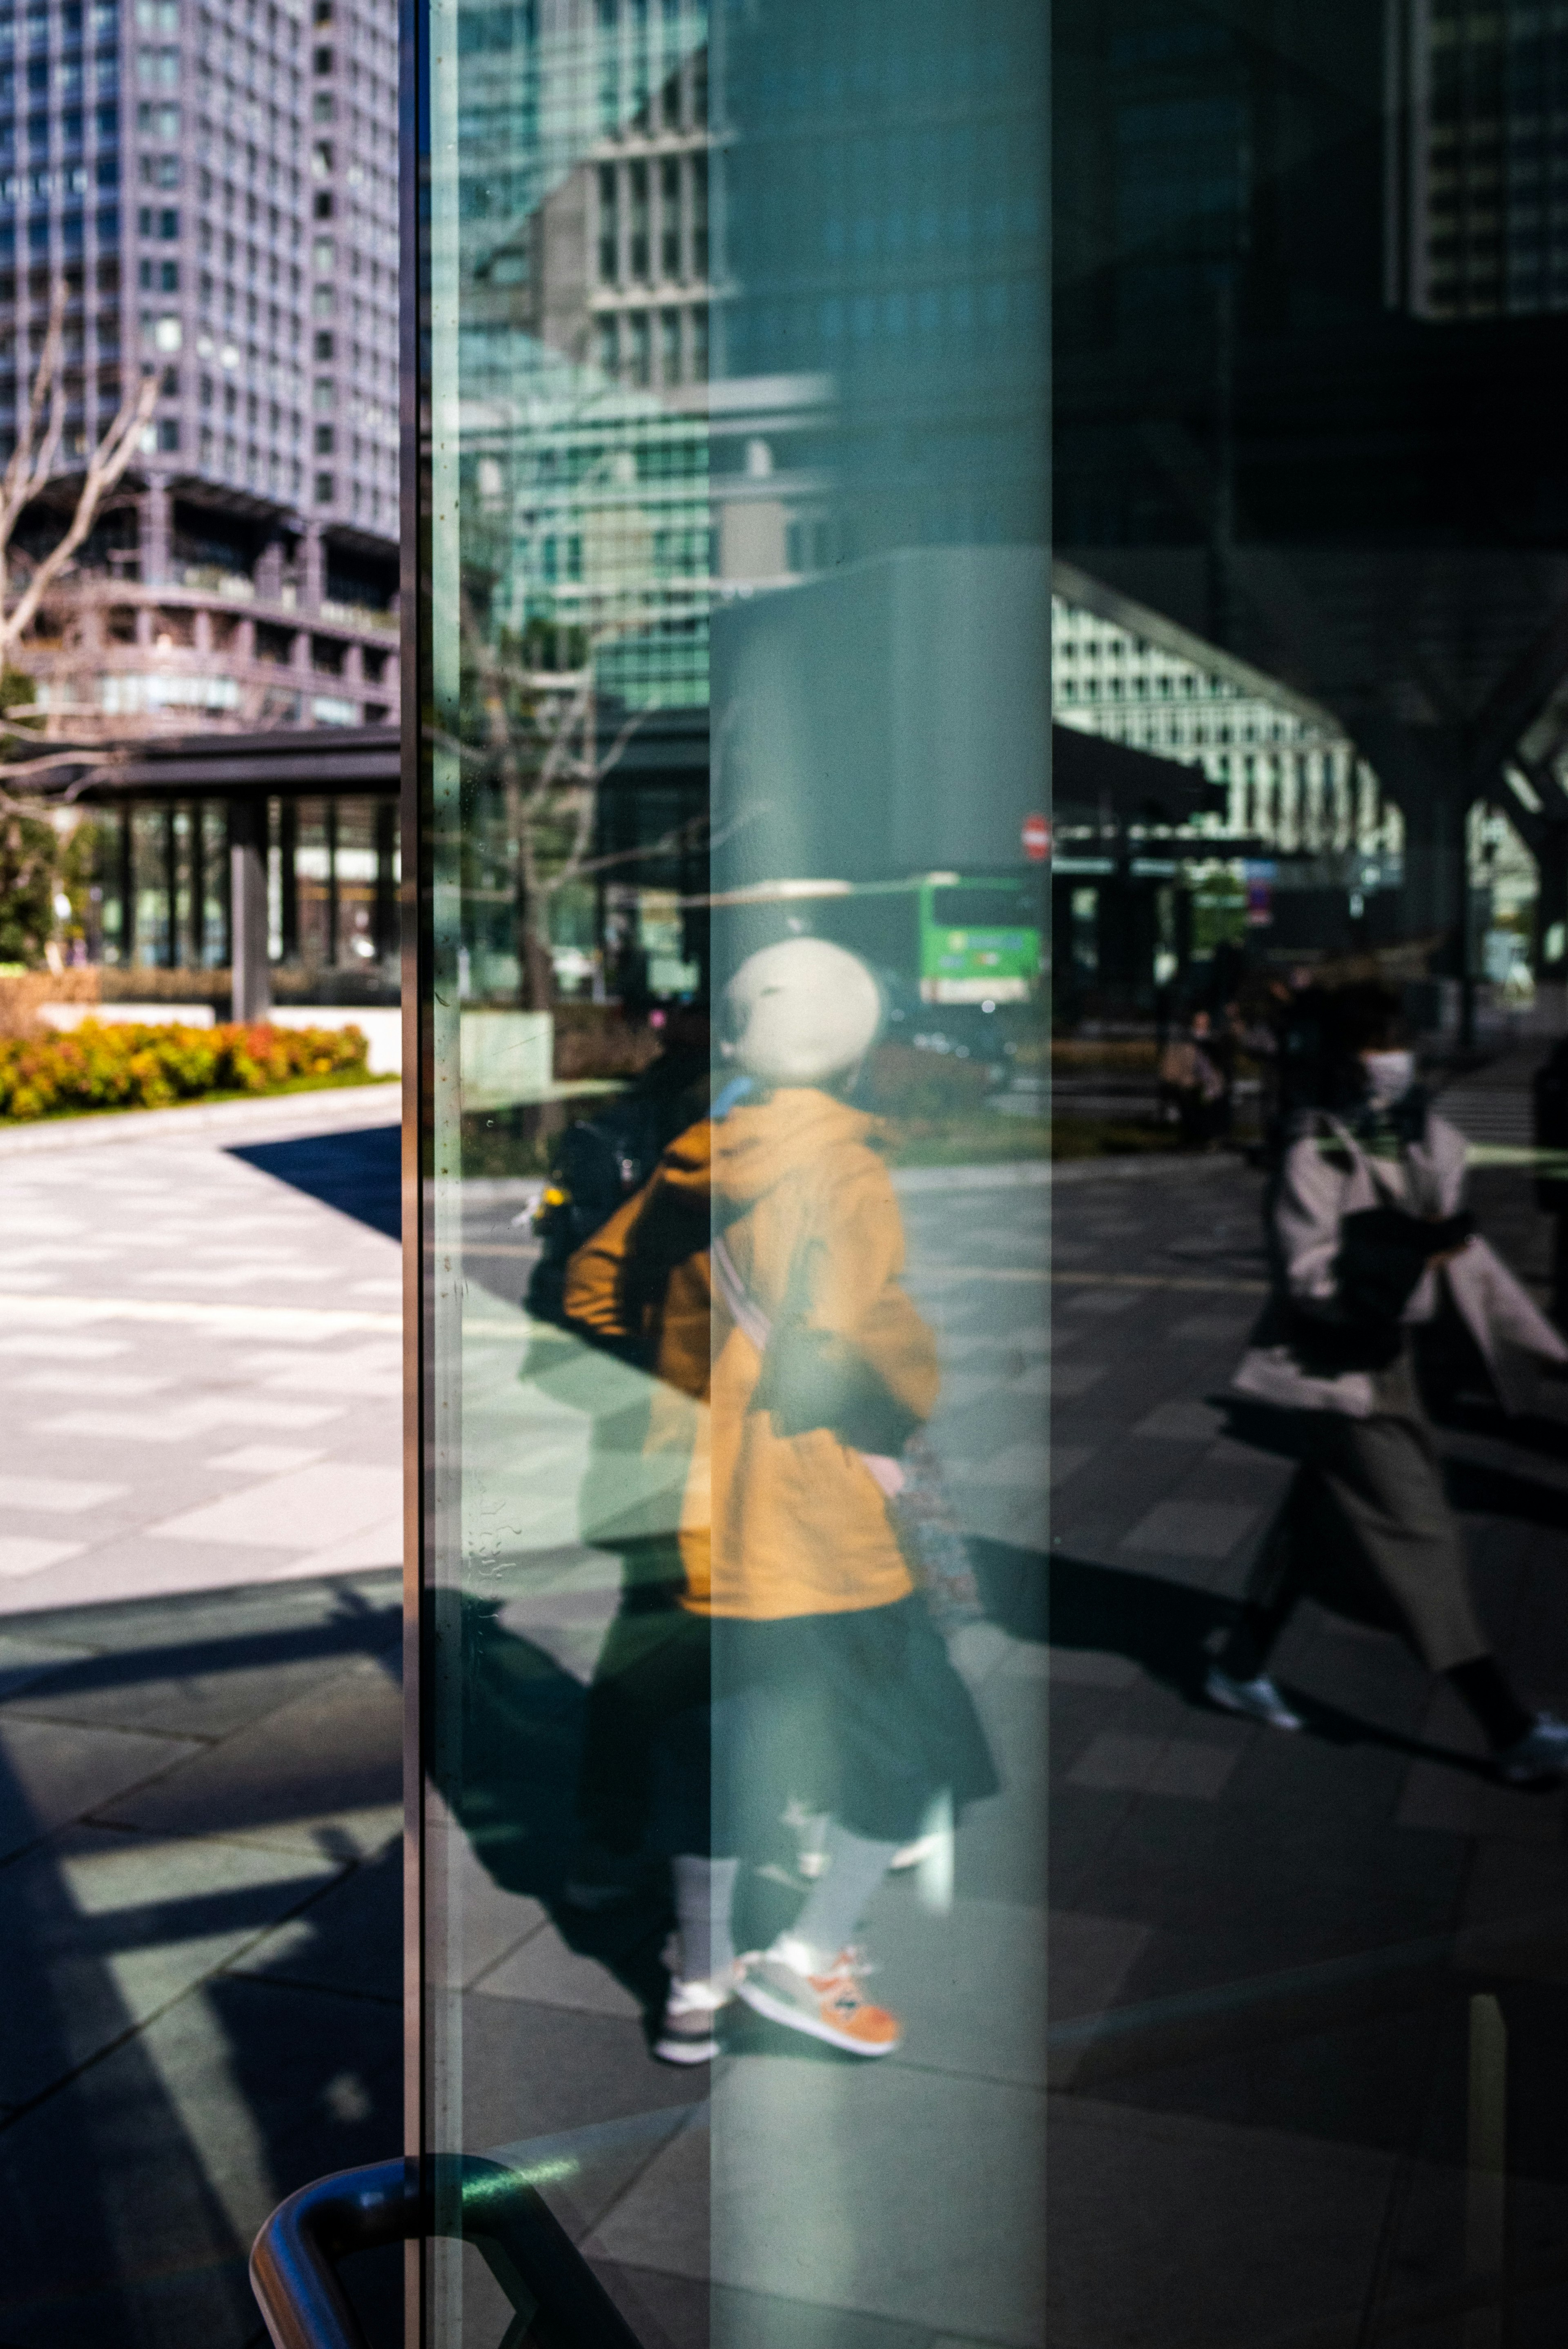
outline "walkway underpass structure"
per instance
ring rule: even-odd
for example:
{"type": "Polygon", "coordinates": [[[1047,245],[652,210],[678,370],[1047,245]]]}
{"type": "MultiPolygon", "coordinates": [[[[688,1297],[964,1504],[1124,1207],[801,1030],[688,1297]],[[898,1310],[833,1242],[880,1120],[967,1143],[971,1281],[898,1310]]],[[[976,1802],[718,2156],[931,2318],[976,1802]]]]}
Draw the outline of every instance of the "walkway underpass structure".
{"type": "MultiPolygon", "coordinates": [[[[1166,11],[1187,33],[1156,40],[1136,0],[1067,0],[1056,17],[1055,516],[1060,555],[1332,711],[1405,817],[1404,936],[1445,934],[1442,968],[1466,978],[1466,817],[1479,801],[1503,810],[1541,864],[1542,938],[1556,949],[1543,974],[1562,978],[1568,950],[1568,802],[1558,774],[1568,730],[1568,454],[1550,389],[1568,365],[1568,305],[1515,288],[1525,249],[1505,237],[1497,284],[1449,305],[1412,294],[1408,253],[1431,246],[1438,178],[1423,179],[1438,100],[1411,98],[1382,11],[1260,12],[1237,5],[1166,11]]],[[[1499,90],[1492,135],[1511,154],[1521,98],[1499,90]]]]}

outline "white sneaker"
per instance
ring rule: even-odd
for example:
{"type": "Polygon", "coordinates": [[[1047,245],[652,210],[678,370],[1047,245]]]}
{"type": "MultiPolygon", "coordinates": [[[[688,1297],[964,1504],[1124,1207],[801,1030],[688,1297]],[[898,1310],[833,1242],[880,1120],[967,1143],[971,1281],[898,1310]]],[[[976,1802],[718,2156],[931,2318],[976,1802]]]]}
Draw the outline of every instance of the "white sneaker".
{"type": "Polygon", "coordinates": [[[902,1872],[917,1868],[940,1849],[944,1840],[942,1833],[935,1832],[898,1848],[888,1864],[889,1872],[902,1872]]]}
{"type": "Polygon", "coordinates": [[[675,2064],[696,2065],[714,2060],[720,2052],[716,2025],[717,2016],[733,1999],[737,1969],[712,1979],[686,1982],[671,1978],[659,2030],[653,2051],[659,2059],[675,2064]]]}
{"type": "Polygon", "coordinates": [[[1214,1663],[1207,1673],[1203,1691],[1211,1704],[1283,1731],[1297,1732],[1304,1726],[1303,1719],[1289,1707],[1272,1679],[1262,1673],[1245,1682],[1235,1679],[1214,1663]]]}
{"type": "Polygon", "coordinates": [[[1531,1730],[1512,1745],[1497,1754],[1494,1761],[1500,1775],[1510,1784],[1524,1786],[1551,1785],[1568,1774],[1568,1724],[1550,1713],[1538,1713],[1531,1730]]]}

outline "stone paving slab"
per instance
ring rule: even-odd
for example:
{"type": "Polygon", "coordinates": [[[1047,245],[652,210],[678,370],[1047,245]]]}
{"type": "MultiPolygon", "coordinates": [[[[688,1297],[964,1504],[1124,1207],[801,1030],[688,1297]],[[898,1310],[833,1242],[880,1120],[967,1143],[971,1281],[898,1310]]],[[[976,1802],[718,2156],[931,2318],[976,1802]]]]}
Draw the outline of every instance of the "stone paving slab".
{"type": "Polygon", "coordinates": [[[374,1083],[246,1101],[176,1104],[166,1108],[54,1118],[0,1129],[0,1157],[26,1157],[103,1147],[114,1152],[149,1141],[161,1147],[191,1140],[265,1138],[394,1121],[400,1115],[400,1085],[374,1083]]]}
{"type": "MultiPolygon", "coordinates": [[[[142,1826],[116,1801],[123,1785],[75,1782],[75,1819],[33,1810],[26,1847],[0,1868],[0,2000],[27,2024],[0,2040],[0,2185],[7,2208],[6,2260],[0,2271],[0,2337],[10,2349],[71,2349],[121,2339],[166,2349],[260,2344],[244,2264],[253,2233],[280,2196],[326,2170],[394,2152],[400,2142],[401,2012],[397,1914],[382,1888],[397,1869],[395,1806],[362,1799],[398,1782],[401,1713],[394,1680],[397,1584],[381,1581],[149,1599],[33,1616],[0,1653],[13,1673],[0,1698],[0,1780],[19,1741],[39,1734],[94,1758],[102,1745],[160,1760],[160,1808],[142,1826]],[[337,1723],[336,1741],[301,1765],[301,1708],[308,1721],[337,1723]],[[160,1728],[102,1726],[103,1713],[160,1728]],[[192,1767],[201,1778],[188,1794],[176,1782],[192,1767]],[[392,1865],[375,1860],[391,1831],[392,1865]]],[[[366,2282],[378,2345],[394,2341],[401,2277],[393,2260],[366,2282]]]]}
{"type": "MultiPolygon", "coordinates": [[[[1163,1181],[1077,1169],[1053,1201],[1040,1182],[906,1188],[912,1274],[954,1367],[933,1433],[971,1536],[991,1619],[960,1643],[1004,1782],[959,1832],[949,1916],[889,1886],[870,1923],[908,2046],[873,2074],[802,2060],[743,2034],[711,2084],[654,2065],[646,2038],[666,1917],[648,1911],[612,1934],[563,1901],[556,1863],[571,1723],[618,1593],[610,1524],[667,1502],[624,1448],[636,1386],[524,1330],[512,1200],[477,1202],[471,1268],[472,1553],[563,1738],[514,1757],[528,1832],[472,1845],[435,1812],[429,1862],[463,1925],[441,1960],[460,1999],[468,2141],[556,2148],[557,2204],[658,2344],[890,2349],[1039,2342],[1028,2262],[1045,2065],[1053,2081],[1052,2349],[1345,2341],[1453,2339],[1412,2330],[1412,2294],[1462,2288],[1465,2015],[1475,1987],[1500,1984],[1516,2057],[1519,2240],[1542,2276],[1563,2248],[1553,2199],[1565,1882],[1561,1802],[1496,1789],[1418,1667],[1385,1631],[1306,1608],[1280,1658],[1309,1718],[1298,1739],[1250,1729],[1204,1708],[1200,1671],[1291,1472],[1219,1402],[1260,1287],[1259,1178],[1232,1161],[1207,1161],[1163,1181]],[[1046,1415],[1044,1247],[1049,1214],[1069,1251],[1057,1322],[1082,1382],[1046,1415]],[[1056,2017],[1079,2037],[1047,2046],[1038,1986],[1050,1868],[1056,2017]],[[711,2092],[720,2117],[718,2171],[698,2111],[711,2092]]],[[[267,1489],[324,1465],[393,1467],[397,1435],[374,1326],[348,1326],[334,1306],[395,1276],[387,1235],[305,1189],[234,1288],[135,1284],[183,1322],[101,1314],[111,1257],[35,1257],[38,1319],[0,1309],[0,1377],[62,1367],[168,1384],[93,1401],[106,1412],[247,1396],[261,1409],[326,1364],[316,1428],[187,1426],[176,1445],[104,1437],[87,1461],[42,1423],[60,1396],[17,1384],[30,1454],[5,1473],[161,1491],[144,1513],[119,1494],[28,1517],[18,1538],[86,1540],[103,1604],[65,1608],[78,1557],[23,1574],[0,1651],[1,1720],[182,1742],[156,1785],[104,1798],[75,1832],[123,1838],[154,1878],[169,1850],[239,1854],[203,1907],[178,1880],[105,1911],[141,1939],[111,1951],[43,1833],[13,1865],[53,1884],[75,1955],[121,2003],[109,1961],[169,1968],[170,2002],[80,2068],[41,1999],[42,2099],[0,2127],[27,2251],[0,2333],[16,2349],[103,2338],[133,2308],[138,2339],[236,2341],[235,2249],[266,2194],[396,2141],[396,1963],[354,1958],[397,1914],[393,1580],[372,1567],[309,1578],[321,1547],[220,1537],[223,1524],[265,1527],[267,1489]],[[62,2325],[42,2187],[74,2132],[104,2163],[78,2300],[62,2325]],[[265,1274],[321,1233],[318,1300],[279,1307],[265,1274]],[[164,2149],[167,2203],[145,2228],[123,2164],[134,2141],[164,2149]],[[206,1582],[135,1602],[128,1582],[186,1553],[206,1582]],[[219,1533],[188,1541],[156,1527],[225,1509],[219,1533]],[[5,1350],[14,1336],[109,1348],[78,1355],[5,1350]],[[206,1931],[223,1942],[193,1982],[179,1971],[206,1931]]],[[[1568,1694],[1564,1526],[1522,1429],[1500,1427],[1481,1400],[1463,1467],[1481,1609],[1541,1702],[1568,1694]]],[[[253,1156],[215,1174],[172,1170],[216,1211],[269,1216],[286,1183],[253,1156]]],[[[1538,1279],[1540,1239],[1510,1179],[1483,1206],[1513,1260],[1538,1279]]],[[[103,1193],[126,1251],[152,1184],[103,1193]]],[[[100,1235],[53,1231],[34,1245],[99,1247],[100,1235]]]]}
{"type": "Polygon", "coordinates": [[[9,1615],[99,1600],[396,1567],[401,1549],[400,1255],[397,1241],[397,1099],[334,1093],[238,1108],[241,1118],[195,1129],[153,1122],[125,1134],[125,1148],[70,1159],[67,1183],[53,1157],[0,1153],[0,1406],[12,1439],[1,1468],[0,1609],[9,1615]]]}
{"type": "MultiPolygon", "coordinates": [[[[395,1093],[380,1092],[104,1122],[88,1146],[54,1133],[24,1149],[0,1135],[0,1996],[14,2022],[0,2042],[0,2190],[7,2213],[0,2323],[5,2348],[260,2349],[261,2329],[245,2272],[250,2239],[281,2195],[328,2169],[395,2153],[401,2145],[400,1417],[395,1093]]],[[[400,2339],[401,2260],[375,2257],[356,2286],[377,2349],[400,2339]]]]}

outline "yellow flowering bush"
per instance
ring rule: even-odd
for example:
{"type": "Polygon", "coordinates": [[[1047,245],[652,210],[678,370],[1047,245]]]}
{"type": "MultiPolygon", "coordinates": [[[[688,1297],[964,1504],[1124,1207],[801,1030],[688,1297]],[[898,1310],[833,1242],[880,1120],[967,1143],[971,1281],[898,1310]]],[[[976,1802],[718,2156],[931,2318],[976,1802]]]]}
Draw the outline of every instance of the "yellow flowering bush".
{"type": "Polygon", "coordinates": [[[86,1022],[71,1032],[37,1039],[0,1040],[0,1120],[23,1121],[102,1108],[151,1108],[216,1093],[263,1094],[304,1081],[352,1081],[367,1075],[368,1041],[359,1030],[294,1030],[264,1022],[212,1027],[86,1022]]]}

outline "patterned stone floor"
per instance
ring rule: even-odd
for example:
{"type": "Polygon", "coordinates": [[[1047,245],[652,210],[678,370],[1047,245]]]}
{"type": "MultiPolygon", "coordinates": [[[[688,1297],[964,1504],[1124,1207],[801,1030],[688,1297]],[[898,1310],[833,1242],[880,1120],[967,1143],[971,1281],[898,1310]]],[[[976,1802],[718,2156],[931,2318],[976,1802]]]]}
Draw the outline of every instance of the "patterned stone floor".
{"type": "MultiPolygon", "coordinates": [[[[323,2172],[397,2151],[401,2129],[400,1376],[395,1102],[383,1094],[348,1103],[337,1094],[189,1126],[130,1119],[112,1139],[0,1154],[0,2339],[11,2349],[67,2349],[108,2342],[153,2349],[234,2349],[263,2338],[244,2268],[254,2229],[283,2193],[323,2172]]],[[[378,2343],[398,2339],[399,2261],[378,2261],[356,2286],[378,2343]]]]}
{"type": "MultiPolygon", "coordinates": [[[[957,1636],[1004,1783],[965,1818],[942,1867],[888,1885],[867,1920],[881,1992],[907,2022],[899,2054],[868,2072],[742,2029],[711,2078],[670,2073],[648,2054],[669,1903],[651,1881],[597,1907],[575,1887],[572,1797],[587,1684],[621,1594],[626,1511],[672,1506],[640,1445],[647,1398],[635,1375],[522,1320],[530,1248],[509,1192],[476,1185],[468,1205],[463,1412],[469,1588],[496,1627],[466,1766],[440,1765],[431,1841],[450,2129],[535,2174],[658,2349],[1537,2349],[1568,2316],[1568,2196],[1562,2134],[1568,1906],[1563,1801],[1493,1785],[1466,1722],[1385,1628],[1309,1602],[1279,1659],[1308,1719],[1299,1738],[1251,1729],[1203,1705],[1202,1666],[1290,1477],[1271,1429],[1226,1407],[1224,1387],[1262,1292],[1259,1176],[1233,1161],[1071,1169],[1056,1182],[964,1169],[901,1178],[913,1290],[940,1334],[945,1386],[933,1433],[980,1569],[987,1616],[957,1636]],[[1504,2188],[1476,2152],[1501,2137],[1504,2188]]],[[[244,2249],[271,2200],[306,2176],[393,2149],[399,2136],[396,1261],[391,1135],[337,1129],[197,1136],[0,1162],[0,1970],[14,2023],[0,2044],[0,2184],[9,2218],[0,2339],[10,2349],[120,2341],[162,2349],[254,2341],[244,2249]]],[[[1484,1619],[1532,1701],[1568,1700],[1568,1469],[1560,1389],[1504,1423],[1461,1355],[1430,1365],[1484,1619]]],[[[1530,1278],[1543,1270],[1546,1227],[1517,1168],[1477,1176],[1482,1220],[1530,1278]]],[[[474,2273],[444,2278],[464,2349],[493,2349],[505,2314],[474,2273]]],[[[744,1912],[760,1936],[799,1897],[785,1857],[752,1871],[744,1912]]],[[[377,2346],[394,2338],[392,2274],[364,2282],[377,2346]]]]}

